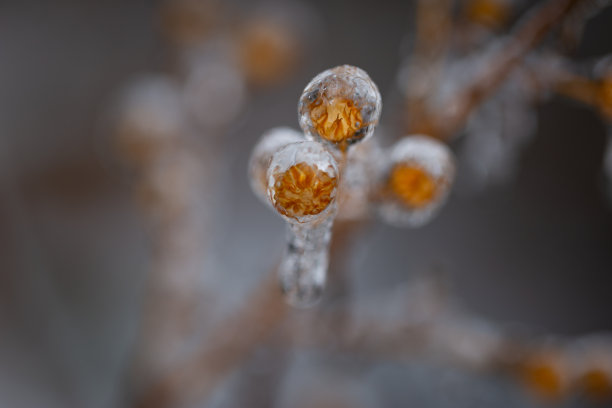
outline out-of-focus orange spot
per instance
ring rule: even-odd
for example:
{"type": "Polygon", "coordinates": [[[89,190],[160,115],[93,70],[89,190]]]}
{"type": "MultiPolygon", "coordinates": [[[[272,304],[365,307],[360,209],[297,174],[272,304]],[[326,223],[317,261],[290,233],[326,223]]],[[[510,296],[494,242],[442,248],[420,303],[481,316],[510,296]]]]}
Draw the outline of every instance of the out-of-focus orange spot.
{"type": "Polygon", "coordinates": [[[556,358],[552,357],[540,357],[530,358],[522,367],[522,378],[526,386],[537,395],[546,399],[556,399],[560,397],[565,390],[564,376],[562,370],[562,366],[556,358]]]}
{"type": "Polygon", "coordinates": [[[467,16],[470,20],[488,27],[495,28],[502,26],[507,20],[510,15],[508,5],[501,1],[497,0],[473,0],[468,3],[466,12],[467,16]]]}
{"type": "Polygon", "coordinates": [[[329,100],[320,97],[310,105],[310,117],[315,128],[319,135],[324,139],[334,143],[342,145],[345,144],[364,126],[362,116],[360,111],[351,100],[336,98],[329,100]]]}
{"type": "Polygon", "coordinates": [[[220,6],[217,1],[187,0],[175,0],[173,1],[165,1],[160,8],[160,19],[162,31],[174,42],[183,45],[188,45],[200,42],[206,38],[212,30],[221,13],[220,6]]]}
{"type": "Polygon", "coordinates": [[[598,400],[612,399],[612,379],[609,373],[601,369],[594,368],[594,369],[589,370],[581,377],[581,383],[585,391],[588,396],[598,400]]]}
{"type": "Polygon", "coordinates": [[[240,60],[245,73],[249,81],[258,85],[266,85],[277,81],[287,76],[297,63],[299,52],[299,45],[295,34],[283,25],[271,21],[257,20],[245,26],[240,38],[240,60]]]}
{"type": "Polygon", "coordinates": [[[599,97],[601,108],[604,114],[610,119],[612,119],[612,75],[603,80],[600,87],[600,97],[599,97]]]}
{"type": "Polygon", "coordinates": [[[402,203],[409,207],[418,208],[425,206],[432,202],[436,195],[437,189],[435,180],[426,172],[420,168],[412,165],[401,164],[394,167],[390,174],[389,183],[389,187],[392,193],[400,199],[402,203]]]}
{"type": "Polygon", "coordinates": [[[275,181],[273,195],[275,208],[282,214],[295,219],[308,215],[315,215],[320,213],[326,209],[330,204],[332,200],[334,190],[337,185],[337,178],[329,175],[325,172],[318,169],[304,162],[300,162],[292,166],[283,173],[275,175],[275,181]]]}

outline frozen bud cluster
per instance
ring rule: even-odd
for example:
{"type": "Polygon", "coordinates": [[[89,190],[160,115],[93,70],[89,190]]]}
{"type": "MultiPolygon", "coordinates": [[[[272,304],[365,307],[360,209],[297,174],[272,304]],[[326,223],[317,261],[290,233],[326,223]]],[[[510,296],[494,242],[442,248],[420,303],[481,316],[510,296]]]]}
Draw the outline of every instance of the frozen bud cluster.
{"type": "Polygon", "coordinates": [[[114,121],[115,135],[121,151],[127,158],[137,162],[149,161],[161,148],[172,145],[184,130],[185,123],[181,103],[180,92],[177,84],[172,80],[164,76],[149,76],[141,79],[125,90],[120,99],[114,121]]]}
{"type": "Polygon", "coordinates": [[[327,70],[318,75],[308,84],[299,101],[298,110],[299,121],[305,135],[288,128],[275,128],[263,135],[252,153],[249,166],[249,175],[252,188],[260,198],[265,197],[267,201],[287,222],[287,245],[279,269],[281,287],[289,304],[299,307],[313,306],[320,298],[324,287],[329,260],[329,247],[334,219],[355,220],[366,218],[373,197],[384,220],[397,225],[421,225],[430,219],[446,199],[454,174],[454,161],[451,153],[443,144],[424,136],[406,137],[389,152],[384,152],[373,140],[347,150],[352,144],[364,141],[372,135],[379,119],[381,107],[380,95],[375,85],[362,69],[345,65],[327,70]]]}
{"type": "Polygon", "coordinates": [[[389,153],[380,188],[378,206],[379,214],[383,220],[393,225],[418,227],[426,223],[430,220],[445,201],[453,181],[455,168],[453,154],[444,144],[426,136],[408,136],[396,144],[389,153]]]}
{"type": "Polygon", "coordinates": [[[335,207],[335,201],[339,177],[338,167],[333,156],[318,143],[309,140],[290,144],[277,151],[273,156],[267,174],[267,191],[268,197],[273,206],[284,218],[293,223],[312,223],[325,218],[333,214],[335,207]]]}
{"type": "Polygon", "coordinates": [[[371,136],[379,120],[381,108],[381,96],[376,86],[365,71],[353,66],[343,65],[325,71],[316,76],[305,88],[299,101],[298,110],[300,125],[308,137],[314,140],[329,143],[344,152],[350,145],[365,139],[371,136]]]}
{"type": "Polygon", "coordinates": [[[267,173],[272,157],[277,150],[291,143],[294,143],[305,140],[302,133],[288,127],[279,127],[271,129],[263,134],[254,149],[251,155],[249,165],[249,178],[252,190],[264,203],[269,203],[267,192],[267,173]]]}

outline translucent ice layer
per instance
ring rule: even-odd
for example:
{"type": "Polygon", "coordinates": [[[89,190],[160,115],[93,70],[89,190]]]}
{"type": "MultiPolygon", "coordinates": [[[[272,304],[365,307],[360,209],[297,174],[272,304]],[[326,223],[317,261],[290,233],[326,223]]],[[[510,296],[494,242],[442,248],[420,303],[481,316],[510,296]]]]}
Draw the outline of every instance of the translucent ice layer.
{"type": "Polygon", "coordinates": [[[385,168],[382,172],[377,200],[378,213],[383,220],[391,225],[417,227],[426,223],[434,216],[445,201],[453,181],[455,168],[453,156],[449,149],[444,144],[426,136],[407,136],[391,148],[385,161],[385,168]]]}
{"type": "Polygon", "coordinates": [[[339,174],[336,162],[332,155],[319,144],[311,141],[304,141],[287,145],[276,152],[273,156],[267,172],[267,195],[274,208],[287,220],[292,223],[314,223],[332,216],[335,211],[335,202],[339,180],[339,174]]]}
{"type": "Polygon", "coordinates": [[[286,145],[274,154],[267,173],[268,180],[267,189],[269,200],[277,211],[289,222],[287,228],[287,244],[284,256],[279,268],[279,274],[281,285],[289,303],[297,307],[306,307],[314,304],[319,299],[324,287],[328,264],[331,229],[336,208],[336,198],[339,179],[338,167],[333,156],[318,143],[310,141],[303,141],[286,145]]]}
{"type": "Polygon", "coordinates": [[[337,220],[360,220],[366,218],[369,214],[370,205],[369,201],[371,192],[376,182],[376,175],[380,166],[384,159],[381,158],[382,151],[376,142],[376,138],[372,138],[355,146],[348,152],[342,174],[342,179],[339,187],[338,200],[338,209],[337,220]]]}
{"type": "Polygon", "coordinates": [[[267,171],[274,153],[286,145],[304,140],[304,136],[302,132],[286,127],[277,127],[269,130],[263,134],[254,149],[251,155],[249,165],[249,179],[252,190],[264,203],[269,204],[267,193],[267,171]]]}
{"type": "Polygon", "coordinates": [[[325,71],[316,76],[306,87],[301,95],[298,107],[299,122],[306,135],[314,140],[321,141],[328,143],[344,151],[352,144],[370,137],[379,120],[381,108],[381,96],[376,86],[365,71],[353,66],[343,65],[325,71]]]}
{"type": "Polygon", "coordinates": [[[308,307],[314,305],[321,297],[325,285],[329,255],[329,245],[331,237],[331,228],[333,220],[329,218],[315,226],[300,224],[287,224],[287,244],[284,256],[279,268],[279,276],[281,287],[289,304],[297,307],[308,307]]]}

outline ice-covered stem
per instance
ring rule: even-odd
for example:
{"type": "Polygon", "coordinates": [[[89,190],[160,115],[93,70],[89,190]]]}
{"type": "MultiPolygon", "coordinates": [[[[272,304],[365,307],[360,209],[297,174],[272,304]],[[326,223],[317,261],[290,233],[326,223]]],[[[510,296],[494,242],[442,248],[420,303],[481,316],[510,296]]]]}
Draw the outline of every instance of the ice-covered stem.
{"type": "Polygon", "coordinates": [[[608,121],[612,120],[612,55],[607,55],[585,64],[576,64],[559,56],[547,54],[539,55],[535,54],[529,57],[527,65],[539,91],[545,96],[553,92],[588,105],[598,110],[603,117],[608,121]]]}
{"type": "Polygon", "coordinates": [[[438,138],[447,139],[462,128],[472,112],[499,87],[528,52],[538,45],[550,31],[554,27],[578,6],[588,0],[551,0],[533,10],[520,20],[513,32],[508,38],[502,39],[488,55],[486,59],[479,65],[483,70],[473,75],[473,80],[460,90],[446,102],[444,107],[433,112],[429,112],[416,121],[415,127],[419,128],[419,122],[423,122],[436,125],[430,132],[438,138]]]}
{"type": "Polygon", "coordinates": [[[289,304],[300,307],[308,307],[319,300],[324,288],[329,260],[329,245],[331,237],[332,219],[327,219],[315,226],[293,223],[287,224],[287,244],[284,256],[279,268],[279,274],[282,290],[286,294],[289,304]]]}
{"type": "Polygon", "coordinates": [[[267,172],[267,190],[269,201],[288,223],[287,228],[287,248],[279,268],[281,286],[290,304],[300,307],[310,306],[318,300],[323,290],[328,263],[329,243],[331,236],[331,229],[336,208],[336,196],[339,179],[339,170],[334,157],[317,142],[304,141],[289,144],[276,152],[273,156],[267,172]]]}

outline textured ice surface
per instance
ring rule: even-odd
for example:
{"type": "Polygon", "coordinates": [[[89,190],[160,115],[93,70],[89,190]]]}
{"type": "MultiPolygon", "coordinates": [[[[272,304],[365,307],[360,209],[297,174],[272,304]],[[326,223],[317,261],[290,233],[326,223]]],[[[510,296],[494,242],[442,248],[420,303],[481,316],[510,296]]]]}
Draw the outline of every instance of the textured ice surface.
{"type": "Polygon", "coordinates": [[[454,178],[454,157],[446,145],[426,136],[415,135],[406,137],[392,147],[386,160],[386,168],[383,172],[382,189],[378,203],[378,214],[387,223],[398,226],[409,226],[416,227],[427,223],[437,212],[446,199],[454,178]],[[422,189],[423,183],[429,183],[427,195],[416,191],[420,196],[412,202],[403,198],[405,195],[398,194],[397,187],[393,190],[389,187],[391,177],[400,166],[409,170],[413,170],[421,180],[417,180],[418,186],[412,176],[406,180],[409,184],[402,186],[402,192],[414,195],[412,189],[422,189]]]}
{"type": "Polygon", "coordinates": [[[282,288],[288,302],[295,307],[308,307],[314,305],[321,297],[325,284],[328,265],[329,251],[329,244],[331,237],[331,228],[333,220],[330,218],[314,226],[301,224],[288,224],[287,235],[287,245],[284,256],[279,269],[279,276],[282,288]]]}
{"type": "Polygon", "coordinates": [[[257,196],[261,200],[267,204],[270,204],[267,194],[267,171],[274,153],[286,145],[304,140],[303,133],[288,127],[278,127],[269,130],[263,134],[254,149],[251,155],[249,165],[249,179],[252,190],[257,196]]]}
{"type": "Polygon", "coordinates": [[[306,135],[314,140],[323,141],[343,150],[352,144],[370,137],[379,120],[382,103],[380,94],[376,86],[365,71],[353,66],[343,65],[325,71],[316,76],[305,88],[299,100],[298,109],[299,122],[306,135]]]}
{"type": "Polygon", "coordinates": [[[287,228],[287,245],[279,270],[280,283],[289,303],[297,307],[311,306],[319,300],[324,287],[328,263],[331,228],[335,214],[338,179],[339,175],[335,158],[320,144],[309,140],[286,145],[274,154],[267,173],[268,177],[267,191],[269,199],[277,211],[289,222],[287,228]]]}
{"type": "Polygon", "coordinates": [[[379,166],[383,162],[382,151],[376,142],[376,138],[371,138],[365,142],[354,146],[348,152],[340,184],[338,196],[338,207],[337,220],[355,220],[364,219],[368,214],[370,206],[369,202],[371,191],[375,184],[379,166]]]}

